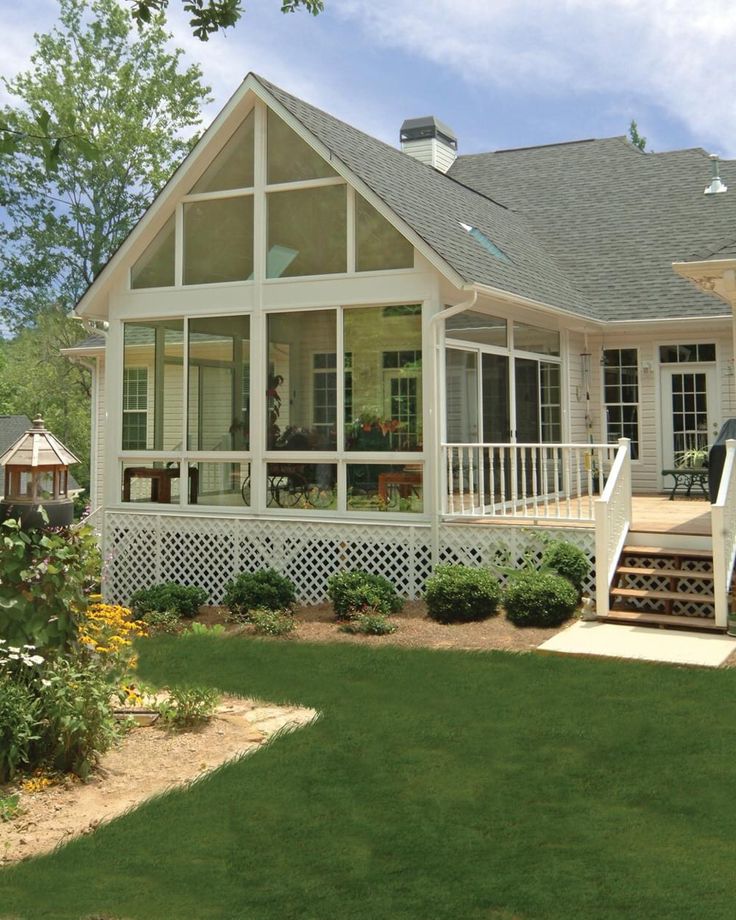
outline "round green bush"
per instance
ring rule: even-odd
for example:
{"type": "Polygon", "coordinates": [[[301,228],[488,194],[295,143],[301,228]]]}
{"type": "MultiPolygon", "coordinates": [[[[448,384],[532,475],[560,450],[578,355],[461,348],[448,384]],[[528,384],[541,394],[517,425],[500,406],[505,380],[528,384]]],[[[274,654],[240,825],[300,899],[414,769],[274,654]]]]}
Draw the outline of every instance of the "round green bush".
{"type": "Polygon", "coordinates": [[[550,569],[555,573],[568,579],[575,587],[580,595],[586,578],[591,570],[591,563],[585,552],[571,543],[556,540],[551,542],[545,547],[541,561],[543,567],[550,569]]]}
{"type": "Polygon", "coordinates": [[[499,583],[487,570],[451,565],[438,565],[426,584],[425,595],[429,616],[438,622],[445,623],[478,621],[488,618],[496,613],[501,593],[499,583]]]}
{"type": "Polygon", "coordinates": [[[226,584],[223,600],[224,603],[236,617],[247,618],[249,611],[259,608],[277,611],[289,608],[297,601],[293,582],[273,569],[266,569],[255,573],[241,572],[226,584]]]}
{"type": "Polygon", "coordinates": [[[517,626],[544,627],[554,627],[560,625],[572,615],[578,604],[578,592],[567,578],[556,574],[536,572],[526,572],[512,577],[503,595],[503,600],[508,619],[517,626]]]}
{"type": "Polygon", "coordinates": [[[175,583],[164,583],[137,590],[129,599],[129,605],[136,619],[142,619],[147,613],[156,612],[173,611],[181,617],[192,618],[196,616],[200,607],[208,601],[208,595],[205,589],[195,586],[188,586],[175,583]]]}
{"type": "Polygon", "coordinates": [[[393,584],[384,577],[361,571],[339,573],[330,577],[327,583],[327,594],[332,602],[336,618],[340,620],[354,619],[366,612],[389,614],[399,612],[403,606],[403,600],[399,597],[393,584]]]}

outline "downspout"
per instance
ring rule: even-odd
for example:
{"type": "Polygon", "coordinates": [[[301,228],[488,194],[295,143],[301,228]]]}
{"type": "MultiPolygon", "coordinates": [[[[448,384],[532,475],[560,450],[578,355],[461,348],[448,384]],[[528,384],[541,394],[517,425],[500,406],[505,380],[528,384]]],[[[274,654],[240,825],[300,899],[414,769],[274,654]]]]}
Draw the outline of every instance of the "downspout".
{"type": "Polygon", "coordinates": [[[433,332],[434,342],[435,374],[435,389],[434,442],[439,449],[437,456],[439,461],[436,469],[435,484],[435,512],[432,518],[432,569],[436,567],[439,561],[440,529],[440,519],[443,509],[443,489],[444,465],[442,461],[441,442],[442,421],[440,409],[444,407],[440,369],[442,365],[442,343],[440,339],[440,322],[452,316],[470,309],[475,305],[478,297],[478,289],[473,289],[472,298],[444,309],[430,319],[430,326],[433,332]]]}

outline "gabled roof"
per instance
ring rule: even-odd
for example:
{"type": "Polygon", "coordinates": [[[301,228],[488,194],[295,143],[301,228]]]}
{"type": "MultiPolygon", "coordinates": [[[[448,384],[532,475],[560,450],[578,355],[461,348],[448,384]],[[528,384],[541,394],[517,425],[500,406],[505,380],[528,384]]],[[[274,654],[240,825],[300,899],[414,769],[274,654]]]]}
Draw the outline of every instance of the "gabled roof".
{"type": "Polygon", "coordinates": [[[495,200],[492,193],[476,191],[286,92],[258,75],[254,75],[256,80],[296,119],[415,232],[467,283],[480,283],[585,316],[595,316],[594,312],[570,282],[553,257],[542,247],[526,219],[495,200]],[[498,259],[482,246],[463,228],[462,224],[477,228],[507,255],[509,262],[498,259]]]}
{"type": "Polygon", "coordinates": [[[708,154],[700,148],[661,153],[642,153],[620,137],[458,157],[449,175],[511,207],[526,219],[539,242],[562,269],[569,281],[604,321],[716,316],[729,313],[727,306],[696,290],[672,271],[672,263],[700,258],[724,258],[736,251],[736,161],[722,161],[721,176],[734,187],[726,194],[704,195],[712,171],[708,154]]]}

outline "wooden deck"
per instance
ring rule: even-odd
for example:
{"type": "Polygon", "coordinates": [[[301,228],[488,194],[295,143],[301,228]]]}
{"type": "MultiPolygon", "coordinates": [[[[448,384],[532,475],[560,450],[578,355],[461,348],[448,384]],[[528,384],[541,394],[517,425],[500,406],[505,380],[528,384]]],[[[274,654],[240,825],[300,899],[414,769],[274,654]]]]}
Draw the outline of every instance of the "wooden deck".
{"type": "Polygon", "coordinates": [[[667,495],[658,494],[654,495],[633,495],[632,500],[632,532],[664,533],[705,536],[711,536],[711,519],[709,502],[703,498],[677,499],[670,501],[667,495]]]}

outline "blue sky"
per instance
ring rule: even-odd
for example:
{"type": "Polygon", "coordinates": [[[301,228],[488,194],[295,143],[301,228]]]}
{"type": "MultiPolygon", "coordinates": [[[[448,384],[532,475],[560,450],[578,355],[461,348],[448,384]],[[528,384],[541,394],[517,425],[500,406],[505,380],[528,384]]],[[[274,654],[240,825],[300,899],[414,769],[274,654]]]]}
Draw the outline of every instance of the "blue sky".
{"type": "MultiPolygon", "coordinates": [[[[191,36],[178,0],[172,0],[170,24],[177,44],[201,65],[216,98],[205,119],[209,122],[249,70],[255,70],[279,85],[394,145],[405,117],[434,114],[452,126],[465,153],[624,133],[633,116],[654,151],[700,146],[724,156],[736,157],[736,70],[733,66],[733,49],[736,45],[736,8],[730,0],[546,0],[326,0],[327,11],[315,19],[303,13],[284,16],[279,12],[280,0],[246,0],[247,13],[235,29],[201,44],[191,36]]],[[[0,0],[0,34],[4,35],[0,71],[7,77],[28,66],[35,31],[46,31],[56,20],[56,0],[0,0]]]]}

